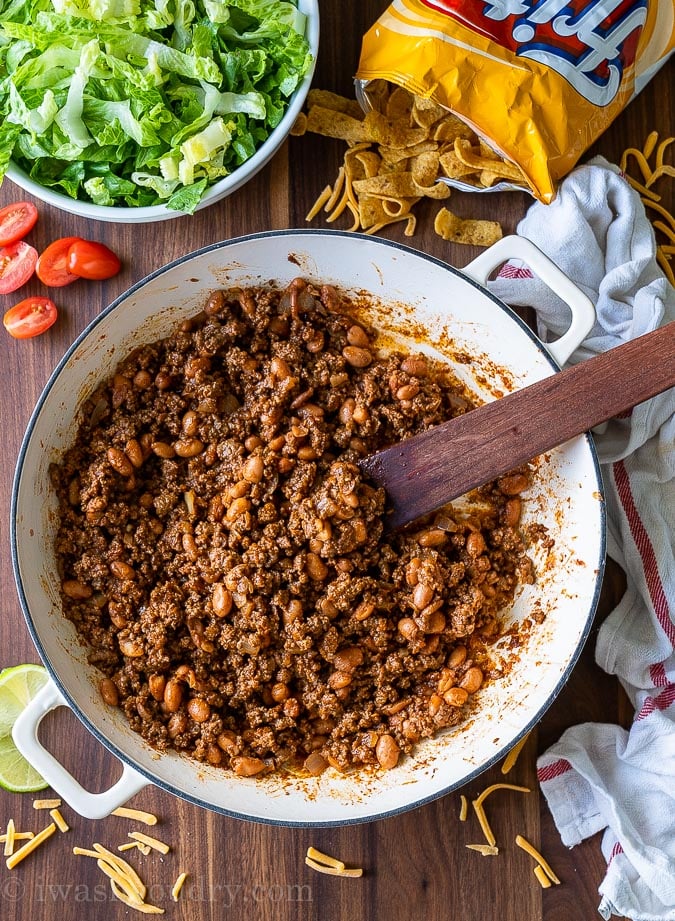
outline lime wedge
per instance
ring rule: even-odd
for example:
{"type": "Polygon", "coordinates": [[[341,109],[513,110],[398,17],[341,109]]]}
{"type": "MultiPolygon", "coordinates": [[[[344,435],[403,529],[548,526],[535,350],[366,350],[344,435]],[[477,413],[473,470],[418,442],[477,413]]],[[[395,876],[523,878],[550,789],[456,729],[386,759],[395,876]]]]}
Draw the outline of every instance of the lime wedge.
{"type": "Polygon", "coordinates": [[[17,717],[47,681],[47,673],[43,666],[31,664],[23,664],[1,670],[0,675],[0,787],[13,792],[29,792],[41,790],[48,786],[42,777],[23,757],[15,747],[11,734],[12,728],[17,717]]]}

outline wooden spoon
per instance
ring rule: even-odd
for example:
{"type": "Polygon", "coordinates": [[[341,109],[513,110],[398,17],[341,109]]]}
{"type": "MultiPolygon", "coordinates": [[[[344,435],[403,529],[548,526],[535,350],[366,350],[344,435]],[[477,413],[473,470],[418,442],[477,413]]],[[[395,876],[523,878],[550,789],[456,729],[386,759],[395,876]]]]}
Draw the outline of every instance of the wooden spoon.
{"type": "Polygon", "coordinates": [[[362,460],[359,467],[377,484],[386,489],[390,509],[385,525],[392,530],[431,512],[472,489],[485,484],[518,466],[675,385],[675,326],[674,322],[588,360],[551,375],[536,383],[452,419],[362,460]]]}

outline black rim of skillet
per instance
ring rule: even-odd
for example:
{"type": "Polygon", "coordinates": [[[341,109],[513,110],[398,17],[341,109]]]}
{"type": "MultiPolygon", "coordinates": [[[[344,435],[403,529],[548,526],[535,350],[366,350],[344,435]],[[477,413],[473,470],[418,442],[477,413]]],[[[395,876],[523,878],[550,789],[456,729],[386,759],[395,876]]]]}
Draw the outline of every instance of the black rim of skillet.
{"type": "Polygon", "coordinates": [[[596,580],[583,631],[568,663],[554,689],[535,714],[515,737],[511,739],[486,761],[457,782],[402,806],[368,815],[332,820],[286,820],[252,815],[204,801],[160,778],[139,764],[128,754],[108,739],[80,708],[76,700],[68,691],[50,660],[48,651],[40,639],[29,609],[20,574],[17,544],[17,498],[26,454],[44,403],[55,381],[82,342],[91,335],[101,321],[111,313],[124,301],[152,280],[183,263],[207,253],[265,238],[309,237],[326,236],[336,240],[343,237],[353,240],[362,236],[371,244],[380,245],[423,259],[457,276],[489,298],[497,308],[508,315],[544,357],[555,373],[560,367],[525,321],[482,285],[462,272],[439,259],[394,241],[340,230],[291,229],[250,234],[211,244],[178,258],[149,274],[126,290],[88,324],[66,352],[50,376],[31,415],[20,449],[15,471],[11,497],[10,534],[12,564],[19,599],[30,635],[51,678],[75,714],[88,730],[101,744],[124,764],[132,768],[157,787],[195,805],[229,817],[257,823],[287,827],[332,827],[361,824],[391,817],[416,809],[468,784],[505,756],[508,751],[539,722],[567,682],[589,635],[600,596],[606,556],[606,508],[601,471],[594,443],[589,433],[584,435],[592,460],[600,501],[598,505],[600,521],[599,557],[595,564],[596,580]]]}

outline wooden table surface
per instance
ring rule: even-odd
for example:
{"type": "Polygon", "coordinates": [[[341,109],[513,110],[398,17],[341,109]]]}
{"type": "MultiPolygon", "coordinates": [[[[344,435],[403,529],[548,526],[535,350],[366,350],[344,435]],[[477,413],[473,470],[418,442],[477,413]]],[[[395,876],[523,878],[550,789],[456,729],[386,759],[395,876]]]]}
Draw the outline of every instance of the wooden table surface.
{"type": "MultiPolygon", "coordinates": [[[[160,816],[155,832],[173,846],[169,855],[132,858],[151,888],[148,898],[166,908],[167,917],[203,921],[224,917],[282,921],[286,919],[368,919],[444,921],[565,921],[597,918],[598,886],[606,872],[597,837],[569,851],[561,843],[535,779],[535,758],[569,726],[586,720],[630,723],[631,710],[616,681],[602,673],[592,659],[597,627],[622,594],[623,575],[610,563],[593,632],[567,686],[534,731],[508,780],[533,787],[531,795],[507,794],[491,800],[491,817],[502,853],[487,860],[463,846],[481,839],[474,824],[458,822],[459,791],[402,816],[375,823],[335,829],[285,829],[238,821],[210,813],[149,786],[131,802],[160,816]],[[309,844],[366,869],[363,879],[340,879],[316,874],[302,862],[309,844]],[[519,832],[543,849],[563,883],[544,892],[532,875],[532,860],[512,843],[519,832]],[[191,873],[178,905],[170,900],[171,885],[181,869],[191,873]]],[[[30,341],[15,341],[0,330],[0,371],[4,462],[0,467],[0,666],[38,660],[17,600],[10,563],[8,524],[12,473],[26,423],[48,375],[76,335],[113,298],[155,268],[197,248],[222,239],[267,229],[301,227],[310,204],[335,173],[343,151],[342,143],[308,135],[290,140],[267,168],[237,194],[193,216],[147,225],[93,224],[40,204],[40,219],[29,240],[39,249],[58,236],[81,235],[107,242],[123,259],[123,271],[107,283],[81,282],[57,292],[61,319],[47,334],[30,341]]],[[[36,917],[70,919],[130,917],[132,911],[115,900],[93,861],[72,855],[73,845],[90,846],[95,840],[115,847],[132,827],[126,819],[84,820],[63,806],[72,831],[53,837],[12,872],[0,866],[0,917],[22,921],[36,917]]],[[[314,85],[350,95],[362,34],[386,6],[385,0],[323,0],[322,5],[322,42],[314,85]]],[[[674,67],[671,61],[607,131],[592,150],[617,160],[624,147],[642,142],[650,130],[675,135],[674,67]]],[[[46,717],[42,737],[88,789],[103,790],[119,775],[120,767],[67,710],[46,717]]],[[[463,216],[499,217],[506,231],[513,231],[531,200],[523,193],[477,196],[453,193],[453,207],[463,216]]],[[[432,230],[437,202],[418,207],[418,229],[413,239],[403,238],[401,224],[385,234],[462,267],[478,253],[473,248],[445,243],[432,230]]],[[[12,816],[19,828],[36,830],[46,824],[45,815],[32,810],[33,796],[0,792],[0,827],[12,816]]],[[[463,790],[469,796],[501,777],[497,767],[463,790]]],[[[0,206],[26,196],[7,180],[0,190],[0,206]]],[[[28,294],[46,293],[35,278],[25,289],[28,294]]],[[[19,298],[0,296],[2,312],[19,298]]],[[[673,209],[672,184],[662,203],[673,209]]]]}

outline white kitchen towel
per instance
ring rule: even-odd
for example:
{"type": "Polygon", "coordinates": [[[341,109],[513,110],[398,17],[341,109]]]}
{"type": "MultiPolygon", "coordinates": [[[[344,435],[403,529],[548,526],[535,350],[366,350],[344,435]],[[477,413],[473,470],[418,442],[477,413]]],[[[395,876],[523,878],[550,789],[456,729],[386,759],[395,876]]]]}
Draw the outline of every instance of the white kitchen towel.
{"type": "MultiPolygon", "coordinates": [[[[627,572],[627,593],[599,630],[595,660],[606,671],[618,677],[635,707],[635,718],[629,732],[615,725],[590,723],[570,728],[538,761],[538,778],[563,841],[569,847],[605,828],[602,847],[608,866],[601,888],[600,914],[607,920],[613,914],[641,921],[675,921],[675,557],[675,391],[671,389],[601,428],[595,439],[605,483],[608,519],[608,552],[627,572]]],[[[654,235],[640,199],[612,164],[598,158],[567,176],[552,205],[533,204],[517,231],[543,249],[596,305],[597,323],[570,361],[581,361],[675,319],[675,291],[656,264],[654,235]]],[[[505,303],[536,308],[540,336],[548,342],[565,331],[570,311],[524,265],[508,263],[489,287],[505,303]]]]}

